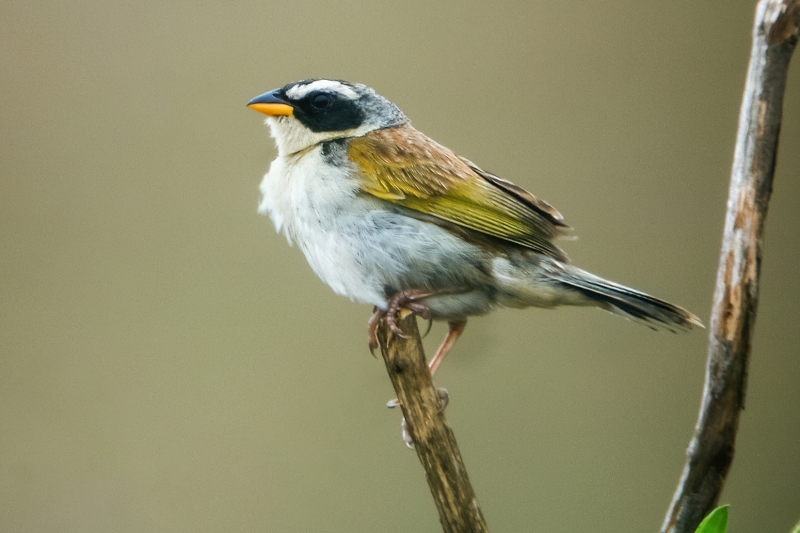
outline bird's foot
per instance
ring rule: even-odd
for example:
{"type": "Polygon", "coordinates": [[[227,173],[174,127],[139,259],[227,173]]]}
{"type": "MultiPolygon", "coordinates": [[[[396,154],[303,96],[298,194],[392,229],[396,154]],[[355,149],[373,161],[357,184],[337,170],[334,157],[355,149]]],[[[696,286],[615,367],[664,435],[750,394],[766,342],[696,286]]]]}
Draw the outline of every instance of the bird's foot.
{"type": "MultiPolygon", "coordinates": [[[[406,446],[410,449],[413,449],[414,445],[414,440],[412,431],[405,417],[403,417],[401,421],[401,437],[406,446]]],[[[437,388],[436,391],[439,404],[439,412],[441,412],[445,409],[449,402],[449,392],[443,388],[437,388]]],[[[387,403],[387,408],[393,408],[402,404],[395,398],[387,403]]]]}
{"type": "Polygon", "coordinates": [[[449,405],[449,391],[444,388],[437,388],[437,392],[439,403],[439,410],[442,411],[449,405]]]}
{"type": "MultiPolygon", "coordinates": [[[[447,389],[437,387],[436,390],[437,395],[439,404],[439,412],[443,411],[449,404],[449,393],[447,389]]],[[[388,401],[386,405],[387,408],[392,409],[401,405],[402,404],[397,397],[393,399],[388,401]]]]}
{"type": "Polygon", "coordinates": [[[430,296],[432,293],[412,290],[399,291],[387,301],[386,319],[390,329],[395,335],[405,338],[406,336],[396,323],[400,310],[404,308],[413,312],[425,319],[430,320],[432,316],[430,308],[423,304],[417,301],[421,299],[430,296]]]}
{"type": "Polygon", "coordinates": [[[375,351],[379,345],[377,337],[377,331],[381,320],[385,318],[393,334],[406,338],[405,333],[397,326],[398,315],[402,309],[407,309],[426,319],[429,323],[426,335],[430,330],[432,319],[431,309],[417,300],[430,296],[432,293],[412,290],[399,291],[388,300],[386,311],[382,310],[376,306],[373,311],[368,323],[368,346],[374,357],[375,351]]]}
{"type": "Polygon", "coordinates": [[[407,448],[412,449],[414,448],[414,440],[411,433],[410,428],[404,416],[401,421],[401,436],[407,448]]]}

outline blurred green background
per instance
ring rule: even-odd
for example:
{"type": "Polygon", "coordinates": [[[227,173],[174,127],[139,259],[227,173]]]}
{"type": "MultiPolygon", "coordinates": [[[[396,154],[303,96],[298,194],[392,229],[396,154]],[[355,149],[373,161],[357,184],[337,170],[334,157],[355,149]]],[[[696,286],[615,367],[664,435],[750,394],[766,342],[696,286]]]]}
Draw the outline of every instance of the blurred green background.
{"type": "MultiPolygon", "coordinates": [[[[753,2],[238,2],[4,2],[0,10],[0,532],[439,531],[438,519],[417,458],[399,440],[399,414],[383,407],[393,394],[382,363],[368,356],[365,326],[371,309],[336,296],[314,276],[304,259],[257,213],[258,184],[275,152],[261,116],[244,108],[249,98],[302,77],[332,77],[364,82],[398,104],[421,130],[487,169],[531,190],[559,208],[581,239],[564,245],[576,265],[683,305],[708,321],[738,115],[750,45],[753,2]]],[[[598,310],[502,311],[473,321],[436,379],[451,392],[449,417],[492,531],[651,531],[658,529],[678,479],[699,406],[707,341],[705,331],[679,335],[657,333],[598,310]]],[[[731,504],[730,532],[787,531],[800,517],[800,218],[800,57],[790,72],[774,194],[767,225],[760,306],[737,452],[722,501],[731,504]]],[[[445,330],[438,324],[426,342],[434,348],[445,330]]]]}

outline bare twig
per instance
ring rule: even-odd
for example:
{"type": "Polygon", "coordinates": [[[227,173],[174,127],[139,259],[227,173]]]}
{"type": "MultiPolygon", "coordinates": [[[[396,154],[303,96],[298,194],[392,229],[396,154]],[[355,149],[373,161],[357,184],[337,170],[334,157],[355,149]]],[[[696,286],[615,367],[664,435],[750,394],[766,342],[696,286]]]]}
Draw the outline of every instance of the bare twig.
{"type": "Polygon", "coordinates": [[[489,532],[470,482],[453,433],[445,421],[443,406],[427,366],[415,318],[411,313],[397,323],[406,334],[406,338],[393,335],[384,320],[378,330],[378,338],[384,360],[403,412],[409,433],[413,439],[414,447],[425,471],[428,483],[439,512],[440,520],[445,533],[489,532]]]}
{"type": "Polygon", "coordinates": [[[700,412],[694,435],[687,452],[687,462],[671,505],[661,529],[662,533],[692,533],[702,519],[716,504],[733,457],[739,415],[744,406],[748,360],[757,304],[764,224],[771,192],[781,120],[783,97],[789,62],[797,39],[800,8],[797,0],[763,0],[757,5],[750,62],[740,115],[723,240],[710,325],[710,335],[705,385],[700,412]]]}

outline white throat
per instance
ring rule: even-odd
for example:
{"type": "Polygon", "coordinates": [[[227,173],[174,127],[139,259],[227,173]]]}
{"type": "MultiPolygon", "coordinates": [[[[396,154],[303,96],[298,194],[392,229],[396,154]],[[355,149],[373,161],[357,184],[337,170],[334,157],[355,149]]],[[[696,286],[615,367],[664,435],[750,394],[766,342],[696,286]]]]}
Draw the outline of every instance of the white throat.
{"type": "Polygon", "coordinates": [[[310,130],[294,117],[286,116],[271,116],[266,118],[266,123],[270,128],[271,135],[275,140],[279,155],[284,156],[294,154],[317,144],[334,139],[353,137],[360,137],[377,128],[368,122],[356,128],[332,132],[314,132],[310,130]]]}

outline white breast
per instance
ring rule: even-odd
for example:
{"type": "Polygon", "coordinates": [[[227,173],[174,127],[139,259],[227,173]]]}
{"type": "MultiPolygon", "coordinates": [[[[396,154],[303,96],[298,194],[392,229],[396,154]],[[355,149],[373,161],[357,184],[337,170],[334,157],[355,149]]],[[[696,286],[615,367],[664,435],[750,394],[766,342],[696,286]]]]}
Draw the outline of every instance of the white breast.
{"type": "Polygon", "coordinates": [[[322,160],[321,150],[318,146],[300,155],[283,155],[273,161],[260,186],[262,197],[258,212],[270,216],[277,230],[285,235],[289,242],[298,244],[315,273],[338,294],[373,305],[383,305],[380,280],[371,278],[357,259],[358,250],[354,250],[352,236],[361,233],[356,226],[363,223],[367,207],[356,195],[358,184],[347,175],[347,170],[330,165],[322,160]]]}
{"type": "MultiPolygon", "coordinates": [[[[272,164],[261,185],[262,200],[258,211],[270,215],[278,231],[300,247],[315,273],[338,294],[386,309],[386,294],[408,289],[434,289],[451,294],[486,285],[490,282],[481,265],[487,264],[487,252],[438,226],[406,215],[367,195],[359,194],[357,179],[345,168],[338,167],[323,160],[320,147],[316,146],[298,155],[280,155],[272,164]]],[[[450,306],[439,314],[446,317],[479,314],[489,309],[488,296],[484,293],[479,306],[469,302],[455,302],[462,307],[453,312],[450,306]]]]}

